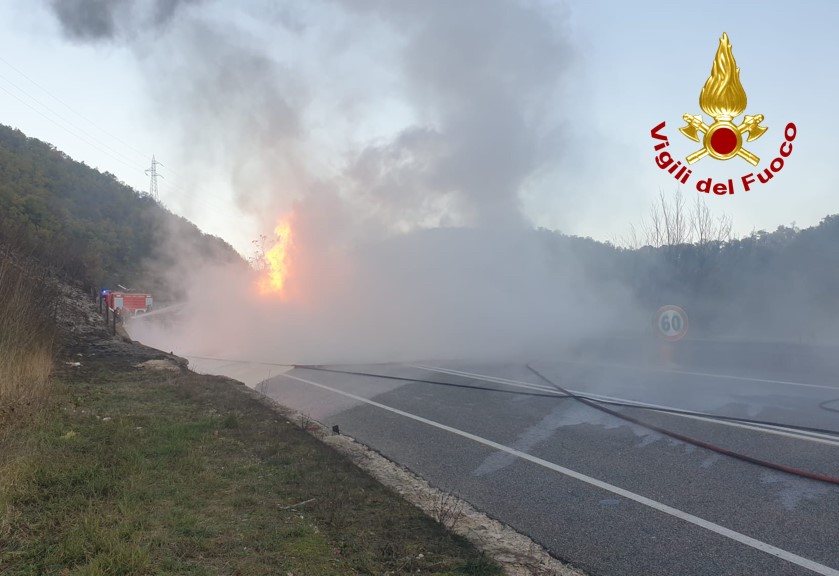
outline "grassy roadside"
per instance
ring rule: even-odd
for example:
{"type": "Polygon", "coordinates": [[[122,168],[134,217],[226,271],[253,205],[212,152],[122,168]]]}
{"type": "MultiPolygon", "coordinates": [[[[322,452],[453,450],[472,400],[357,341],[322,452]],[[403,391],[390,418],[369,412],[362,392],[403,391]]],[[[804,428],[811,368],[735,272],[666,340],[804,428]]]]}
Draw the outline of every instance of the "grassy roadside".
{"type": "Polygon", "coordinates": [[[131,363],[85,358],[81,367],[68,367],[57,375],[51,405],[35,420],[12,431],[0,449],[0,574],[223,574],[317,576],[361,574],[502,574],[499,568],[464,540],[450,533],[373,480],[336,453],[245,393],[243,387],[223,378],[131,367],[131,363]]]}
{"type": "Polygon", "coordinates": [[[48,282],[42,270],[23,259],[17,260],[6,246],[0,244],[0,444],[9,428],[24,421],[39,410],[49,394],[49,376],[52,368],[54,344],[56,330],[53,315],[56,300],[54,287],[48,282]]]}

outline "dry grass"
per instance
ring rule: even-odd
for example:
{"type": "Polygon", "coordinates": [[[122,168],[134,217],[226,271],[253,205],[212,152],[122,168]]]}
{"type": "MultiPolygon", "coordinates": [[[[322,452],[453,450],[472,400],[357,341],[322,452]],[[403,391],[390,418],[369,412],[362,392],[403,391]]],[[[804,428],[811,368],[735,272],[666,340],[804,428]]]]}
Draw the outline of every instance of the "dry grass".
{"type": "Polygon", "coordinates": [[[59,366],[52,398],[45,410],[14,430],[0,447],[0,575],[61,574],[74,575],[223,574],[318,576],[382,575],[441,576],[501,576],[500,566],[365,474],[333,450],[249,395],[243,386],[222,378],[132,368],[133,359],[120,364],[112,357],[87,356],[77,368],[59,366]]]}
{"type": "Polygon", "coordinates": [[[0,439],[13,427],[29,418],[44,402],[49,396],[49,378],[53,364],[53,346],[55,338],[55,323],[53,319],[56,298],[54,289],[50,288],[43,274],[36,269],[19,263],[9,254],[0,255],[0,439]]]}
{"type": "Polygon", "coordinates": [[[449,530],[454,530],[463,518],[465,513],[465,502],[450,493],[441,493],[437,499],[434,506],[433,517],[445,527],[449,530]]]}

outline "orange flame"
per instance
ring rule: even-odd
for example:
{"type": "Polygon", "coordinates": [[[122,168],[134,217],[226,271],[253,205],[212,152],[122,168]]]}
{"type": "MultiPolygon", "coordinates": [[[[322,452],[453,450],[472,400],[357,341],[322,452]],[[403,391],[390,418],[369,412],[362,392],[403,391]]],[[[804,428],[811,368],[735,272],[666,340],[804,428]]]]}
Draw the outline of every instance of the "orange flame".
{"type": "Polygon", "coordinates": [[[259,279],[258,286],[261,295],[277,294],[283,297],[289,272],[290,262],[290,250],[292,242],[292,229],[290,220],[286,218],[279,221],[274,231],[277,241],[265,254],[266,273],[259,279]]]}

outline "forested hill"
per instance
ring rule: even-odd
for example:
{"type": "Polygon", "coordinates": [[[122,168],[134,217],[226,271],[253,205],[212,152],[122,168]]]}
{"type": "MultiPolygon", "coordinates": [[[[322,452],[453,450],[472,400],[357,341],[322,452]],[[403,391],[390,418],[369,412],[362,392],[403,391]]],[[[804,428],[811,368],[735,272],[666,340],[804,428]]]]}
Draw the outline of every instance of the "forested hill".
{"type": "MultiPolygon", "coordinates": [[[[635,248],[620,248],[588,239],[564,237],[560,234],[542,231],[553,245],[559,261],[571,255],[584,263],[589,280],[599,285],[614,285],[627,290],[649,319],[658,307],[668,304],[676,304],[686,309],[690,317],[690,336],[697,338],[716,338],[723,337],[778,340],[839,345],[839,214],[824,217],[819,225],[804,229],[793,226],[780,226],[773,232],[761,230],[739,239],[689,240],[671,244],[651,245],[635,248]]],[[[667,211],[659,211],[663,227],[670,228],[675,203],[669,202],[667,211]]],[[[694,215],[686,212],[683,217],[693,225],[694,215]]]]}
{"type": "Polygon", "coordinates": [[[114,286],[118,283],[142,290],[165,289],[165,279],[179,258],[185,257],[194,262],[244,262],[239,254],[222,239],[202,233],[194,224],[170,212],[145,195],[118,181],[112,174],[100,172],[72,159],[51,145],[25,135],[18,130],[0,125],[0,241],[5,247],[34,258],[66,276],[92,287],[114,286]]]}
{"type": "MultiPolygon", "coordinates": [[[[741,336],[806,341],[839,341],[839,215],[826,216],[819,225],[806,229],[783,226],[772,232],[758,231],[740,239],[671,233],[673,214],[681,213],[669,197],[663,200],[654,220],[665,233],[643,239],[630,249],[585,238],[570,237],[557,232],[539,231],[557,257],[556,267],[564,267],[567,258],[584,263],[580,273],[591,283],[616,287],[650,315],[662,304],[677,304],[689,310],[693,337],[741,336]]],[[[100,172],[73,160],[47,143],[27,137],[19,131],[0,125],[0,249],[32,256],[66,276],[94,287],[113,287],[118,283],[140,290],[148,290],[165,299],[178,298],[177,283],[171,280],[186,276],[183,266],[199,268],[211,263],[237,262],[245,269],[248,265],[223,239],[203,234],[196,226],[155,203],[151,198],[117,181],[113,175],[100,172]]],[[[709,222],[706,213],[686,210],[677,220],[700,230],[709,222]]]]}

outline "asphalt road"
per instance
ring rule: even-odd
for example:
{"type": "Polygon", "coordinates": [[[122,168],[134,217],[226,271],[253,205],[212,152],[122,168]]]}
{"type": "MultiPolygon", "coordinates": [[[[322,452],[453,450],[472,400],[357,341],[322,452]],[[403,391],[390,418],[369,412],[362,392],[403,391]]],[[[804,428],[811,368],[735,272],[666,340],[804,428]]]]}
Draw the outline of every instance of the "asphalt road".
{"type": "MultiPolygon", "coordinates": [[[[676,440],[562,396],[523,365],[446,362],[416,365],[341,366],[337,369],[436,381],[441,384],[409,382],[299,368],[271,378],[258,386],[265,394],[353,437],[536,540],[557,557],[595,575],[625,576],[724,575],[839,575],[839,486],[772,470],[676,440]]],[[[820,409],[819,404],[839,397],[839,385],[827,374],[777,381],[764,377],[713,375],[691,371],[641,369],[615,365],[545,361],[532,364],[551,380],[574,392],[715,414],[837,431],[835,436],[693,418],[625,407],[616,409],[662,427],[757,458],[828,475],[839,476],[839,413],[820,409]]]]}

